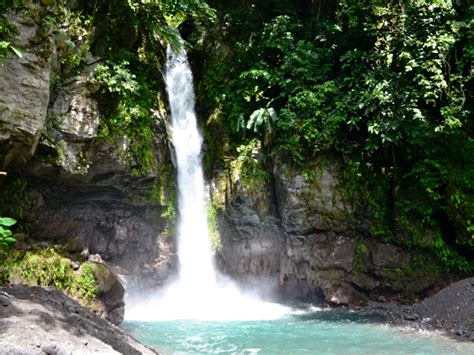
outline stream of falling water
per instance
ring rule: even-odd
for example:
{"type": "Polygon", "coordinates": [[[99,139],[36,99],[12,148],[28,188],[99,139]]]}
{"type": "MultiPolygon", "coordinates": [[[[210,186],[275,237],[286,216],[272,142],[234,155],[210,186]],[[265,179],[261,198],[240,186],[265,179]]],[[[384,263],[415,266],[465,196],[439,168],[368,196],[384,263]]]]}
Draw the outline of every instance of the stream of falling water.
{"type": "Polygon", "coordinates": [[[243,295],[235,285],[228,281],[218,282],[217,273],[214,267],[208,230],[206,200],[201,158],[202,139],[197,125],[192,73],[184,49],[177,53],[168,47],[165,79],[171,113],[172,129],[172,141],[176,155],[178,191],[178,228],[177,232],[178,244],[179,272],[177,280],[172,285],[135,305],[127,305],[126,320],[154,321],[187,319],[202,320],[242,320],[275,319],[288,313],[289,309],[281,305],[264,302],[254,297],[243,295]]]}

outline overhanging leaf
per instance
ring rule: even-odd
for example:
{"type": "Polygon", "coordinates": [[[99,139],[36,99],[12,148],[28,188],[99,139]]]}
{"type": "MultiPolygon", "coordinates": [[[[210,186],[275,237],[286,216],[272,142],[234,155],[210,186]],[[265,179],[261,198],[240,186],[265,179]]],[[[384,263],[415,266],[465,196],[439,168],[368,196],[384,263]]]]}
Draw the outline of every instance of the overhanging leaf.
{"type": "Polygon", "coordinates": [[[2,225],[8,227],[12,226],[13,225],[17,222],[15,219],[8,217],[1,217],[0,220],[0,225],[2,225]]]}

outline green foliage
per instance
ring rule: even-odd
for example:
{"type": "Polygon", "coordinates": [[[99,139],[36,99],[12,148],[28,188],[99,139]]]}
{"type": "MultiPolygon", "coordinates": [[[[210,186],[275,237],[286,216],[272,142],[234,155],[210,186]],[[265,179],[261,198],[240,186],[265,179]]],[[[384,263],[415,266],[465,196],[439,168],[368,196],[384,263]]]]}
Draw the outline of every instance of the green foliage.
{"type": "Polygon", "coordinates": [[[59,14],[50,15],[48,18],[52,20],[48,24],[52,31],[57,31],[58,28],[66,28],[66,31],[59,31],[59,36],[64,37],[64,48],[61,57],[61,62],[63,69],[62,79],[65,80],[69,76],[77,74],[78,70],[82,65],[87,53],[89,52],[91,44],[92,37],[93,15],[83,15],[80,11],[75,11],[63,6],[59,7],[59,14]],[[54,23],[59,21],[59,23],[54,23]]]}
{"type": "Polygon", "coordinates": [[[167,0],[165,1],[159,1],[161,9],[166,19],[169,24],[176,28],[189,16],[195,19],[204,18],[214,20],[216,16],[215,10],[210,7],[205,1],[199,0],[198,1],[192,0],[167,0]]]}
{"type": "MultiPolygon", "coordinates": [[[[472,114],[472,23],[473,5],[448,1],[416,1],[382,2],[374,0],[339,1],[337,8],[325,3],[326,9],[318,9],[318,16],[309,16],[294,10],[295,5],[283,0],[273,2],[278,10],[248,19],[248,14],[236,5],[222,5],[229,40],[225,43],[232,51],[223,61],[211,63],[200,84],[200,101],[220,110],[221,125],[226,125],[235,148],[250,137],[258,138],[270,153],[284,152],[303,168],[307,160],[323,153],[337,154],[344,163],[346,195],[365,214],[360,217],[368,221],[374,238],[431,253],[449,270],[469,271],[464,255],[474,255],[474,233],[474,148],[472,114]]],[[[255,14],[266,12],[268,3],[264,2],[253,9],[255,14]]],[[[305,10],[307,14],[316,9],[308,5],[305,10]]]]}
{"type": "Polygon", "coordinates": [[[267,108],[261,108],[254,111],[250,116],[246,124],[242,118],[240,126],[244,129],[252,129],[256,133],[259,131],[260,127],[263,127],[264,135],[264,142],[269,145],[271,141],[271,136],[273,131],[273,127],[274,123],[279,119],[275,111],[271,106],[267,108]]]}
{"type": "Polygon", "coordinates": [[[252,140],[236,148],[238,155],[231,163],[231,170],[238,180],[242,180],[245,182],[250,182],[249,187],[253,186],[258,189],[259,182],[267,182],[268,174],[263,167],[262,161],[258,156],[262,154],[260,142],[256,139],[252,139],[252,140]]]}
{"type": "Polygon", "coordinates": [[[461,272],[466,274],[470,273],[472,269],[472,265],[456,251],[448,247],[442,237],[438,235],[433,243],[433,247],[434,253],[446,270],[453,271],[461,272]]]}
{"type": "Polygon", "coordinates": [[[359,241],[356,246],[355,250],[355,254],[352,266],[355,273],[356,272],[362,272],[366,271],[367,266],[365,260],[368,254],[368,250],[367,246],[363,243],[359,241]]]}
{"type": "Polygon", "coordinates": [[[104,85],[110,93],[116,93],[120,95],[126,95],[138,93],[139,87],[138,83],[136,80],[136,75],[132,74],[128,68],[130,63],[125,60],[118,64],[110,63],[99,64],[96,68],[95,74],[95,78],[91,81],[92,83],[104,85]]]}
{"type": "Polygon", "coordinates": [[[93,300],[97,298],[99,294],[99,288],[97,282],[95,278],[94,269],[90,263],[86,263],[81,266],[79,274],[75,275],[75,279],[70,287],[73,294],[77,295],[81,298],[88,301],[93,300]]]}
{"type": "Polygon", "coordinates": [[[0,217],[0,249],[4,249],[9,247],[15,243],[16,239],[13,234],[9,227],[13,226],[17,222],[15,219],[7,217],[0,217]]]}
{"type": "Polygon", "coordinates": [[[62,256],[58,250],[54,248],[47,248],[47,249],[24,252],[15,251],[7,255],[0,263],[1,275],[2,283],[20,283],[35,286],[54,286],[62,290],[69,295],[86,301],[90,301],[97,298],[99,291],[97,283],[94,277],[93,268],[88,263],[84,263],[78,271],[74,271],[71,265],[71,260],[62,256]]]}
{"type": "Polygon", "coordinates": [[[56,255],[52,250],[48,250],[43,253],[39,254],[28,252],[17,269],[13,269],[13,273],[18,272],[18,276],[23,280],[27,281],[30,285],[37,286],[49,286],[53,285],[61,289],[67,289],[72,282],[73,275],[69,264],[69,260],[56,255]]]}
{"type": "Polygon", "coordinates": [[[212,250],[216,250],[221,246],[221,242],[220,237],[218,226],[218,207],[217,202],[213,200],[210,206],[208,206],[207,217],[209,234],[211,242],[211,246],[212,250]]]}
{"type": "Polygon", "coordinates": [[[153,165],[154,155],[152,151],[153,125],[156,119],[153,113],[153,108],[157,105],[156,87],[150,87],[147,79],[143,76],[138,76],[132,73],[129,62],[124,60],[116,64],[109,62],[98,65],[92,83],[102,85],[103,92],[111,100],[112,105],[106,119],[101,122],[100,131],[100,136],[107,138],[126,136],[130,139],[129,149],[123,152],[131,165],[138,164],[135,169],[138,174],[145,173],[148,168],[153,165]]]}
{"type": "Polygon", "coordinates": [[[8,20],[3,13],[8,7],[16,8],[20,4],[8,4],[5,2],[0,2],[0,67],[4,65],[6,59],[14,55],[21,59],[23,55],[23,51],[18,47],[13,44],[11,40],[17,32],[16,26],[8,20]]]}
{"type": "Polygon", "coordinates": [[[13,54],[17,56],[17,57],[21,59],[22,57],[22,53],[21,49],[13,45],[9,42],[8,41],[0,40],[0,65],[4,65],[4,59],[12,55],[13,54]]]}

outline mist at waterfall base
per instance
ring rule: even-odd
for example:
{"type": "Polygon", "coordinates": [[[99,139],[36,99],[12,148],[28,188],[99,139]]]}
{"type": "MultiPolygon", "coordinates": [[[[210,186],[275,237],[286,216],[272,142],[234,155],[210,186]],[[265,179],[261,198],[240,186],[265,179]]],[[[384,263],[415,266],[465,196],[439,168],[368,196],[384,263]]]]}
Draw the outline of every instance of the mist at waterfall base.
{"type": "Polygon", "coordinates": [[[129,320],[156,321],[184,319],[203,320],[230,320],[275,319],[287,314],[289,309],[279,304],[264,302],[255,297],[245,295],[228,279],[218,276],[214,268],[208,229],[206,200],[201,158],[202,140],[197,124],[194,105],[193,77],[184,51],[176,53],[168,47],[168,58],[165,75],[166,86],[169,98],[172,126],[172,140],[176,157],[178,193],[178,216],[177,241],[179,264],[178,279],[166,289],[158,291],[137,303],[127,302],[125,318],[129,320]]]}

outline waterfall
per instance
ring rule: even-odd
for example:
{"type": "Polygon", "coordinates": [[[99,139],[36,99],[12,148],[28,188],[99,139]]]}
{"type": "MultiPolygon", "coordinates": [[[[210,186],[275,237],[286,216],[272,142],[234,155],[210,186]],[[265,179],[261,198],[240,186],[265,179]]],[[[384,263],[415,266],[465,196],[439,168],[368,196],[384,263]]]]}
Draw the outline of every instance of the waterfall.
{"type": "Polygon", "coordinates": [[[177,170],[178,192],[178,213],[179,219],[177,233],[180,283],[182,287],[193,291],[214,286],[216,282],[212,259],[208,230],[204,183],[201,159],[202,139],[198,129],[194,109],[195,104],[192,73],[184,51],[177,53],[168,48],[168,59],[165,78],[171,114],[172,128],[172,142],[175,150],[177,170]]]}
{"type": "Polygon", "coordinates": [[[243,295],[232,282],[219,280],[213,262],[208,230],[205,191],[201,159],[202,139],[198,129],[194,107],[195,103],[192,74],[184,49],[177,53],[169,47],[167,51],[167,63],[165,73],[165,80],[170,106],[172,126],[172,141],[176,155],[178,196],[178,217],[177,240],[179,267],[177,280],[165,290],[159,290],[149,298],[140,300],[137,304],[131,305],[127,304],[125,319],[131,320],[160,321],[182,319],[213,320],[233,320],[274,319],[288,313],[288,309],[281,305],[264,302],[248,295],[243,295]]]}

